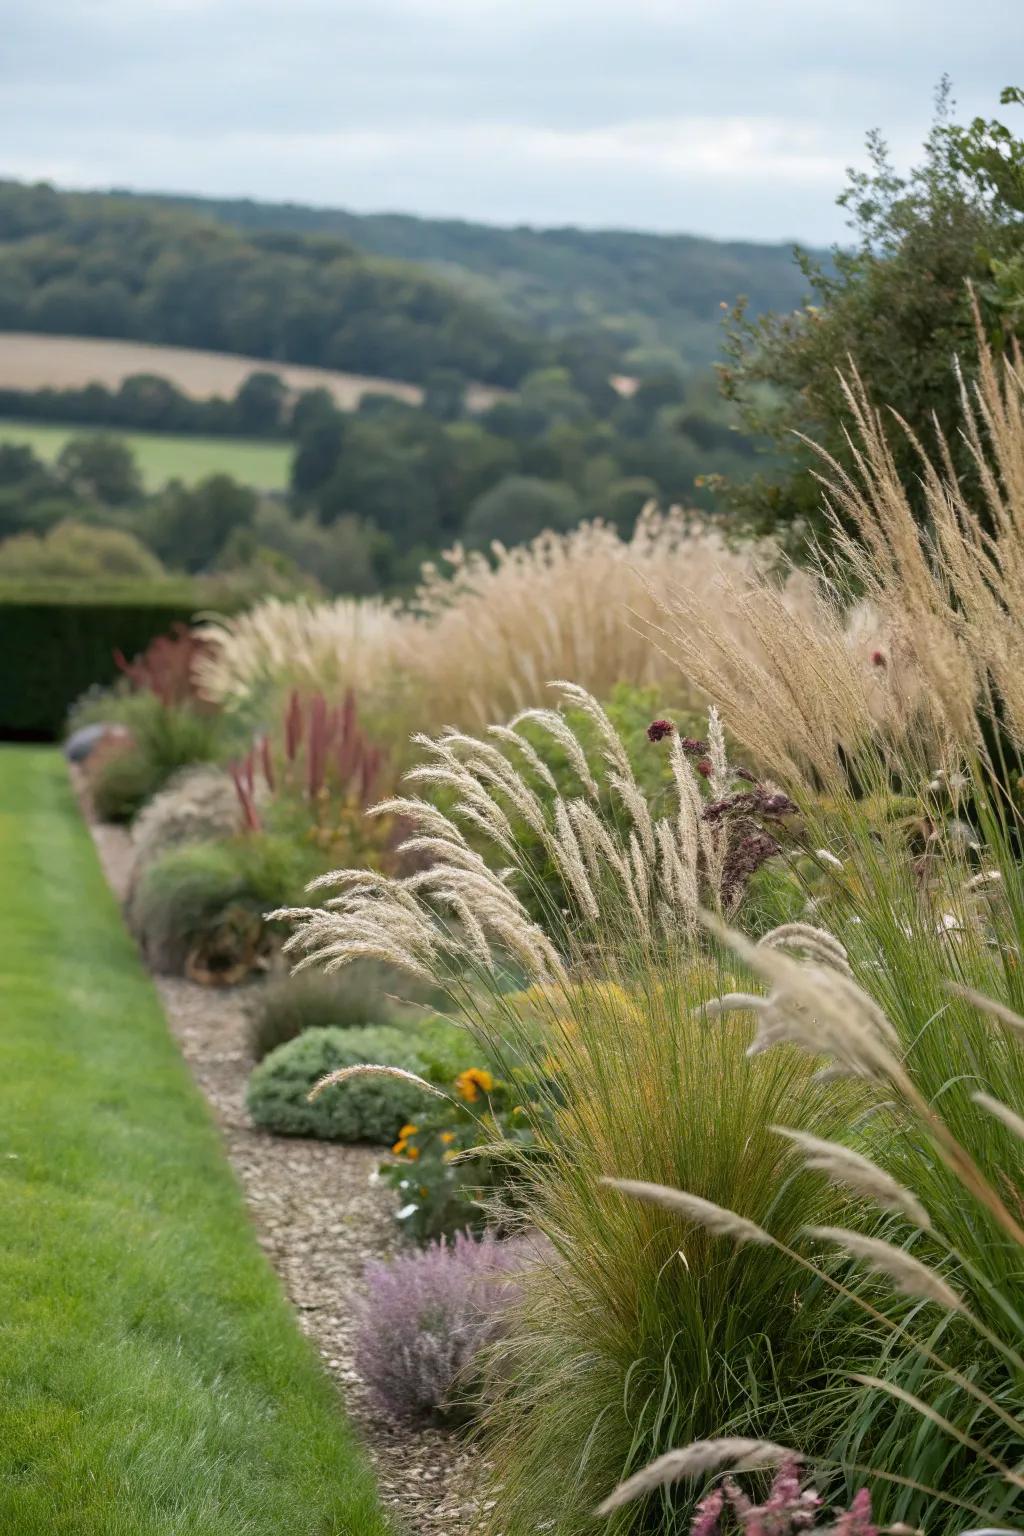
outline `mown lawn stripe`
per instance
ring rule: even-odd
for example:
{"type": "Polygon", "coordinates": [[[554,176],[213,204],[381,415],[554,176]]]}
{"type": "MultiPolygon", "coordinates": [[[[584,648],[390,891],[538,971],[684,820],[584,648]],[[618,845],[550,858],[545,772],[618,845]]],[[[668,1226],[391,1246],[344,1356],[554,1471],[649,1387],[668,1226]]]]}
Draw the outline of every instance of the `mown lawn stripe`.
{"type": "Polygon", "coordinates": [[[330,1383],[302,1335],[258,1246],[210,1115],[168,1033],[156,994],[121,923],[56,753],[43,749],[0,750],[0,1366],[0,1532],[17,1536],[386,1536],[372,1480],[330,1383]]]}

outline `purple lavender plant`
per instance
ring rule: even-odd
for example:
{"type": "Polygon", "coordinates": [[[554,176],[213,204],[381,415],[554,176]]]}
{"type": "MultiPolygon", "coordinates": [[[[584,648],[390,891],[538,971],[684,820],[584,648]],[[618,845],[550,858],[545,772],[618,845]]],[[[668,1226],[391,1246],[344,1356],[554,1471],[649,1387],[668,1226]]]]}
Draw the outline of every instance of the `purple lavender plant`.
{"type": "Polygon", "coordinates": [[[520,1294],[516,1278],[538,1260],[538,1246],[529,1239],[502,1241],[489,1234],[478,1240],[460,1233],[451,1244],[435,1243],[387,1263],[373,1262],[366,1267],[368,1294],[359,1314],[356,1347],[356,1367],[382,1406],[398,1416],[419,1417],[450,1413],[478,1352],[500,1334],[508,1306],[520,1294]]]}

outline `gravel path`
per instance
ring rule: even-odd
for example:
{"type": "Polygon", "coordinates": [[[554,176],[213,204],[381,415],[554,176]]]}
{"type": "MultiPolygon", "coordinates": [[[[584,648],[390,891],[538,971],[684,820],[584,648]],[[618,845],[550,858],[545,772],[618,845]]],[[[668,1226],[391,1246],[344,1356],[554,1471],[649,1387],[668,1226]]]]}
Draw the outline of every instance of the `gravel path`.
{"type": "MultiPolygon", "coordinates": [[[[371,1180],[381,1159],[380,1149],[274,1137],[252,1127],[244,1107],[244,1086],[252,1064],[245,1039],[246,988],[217,991],[178,978],[156,977],[156,982],[170,1027],[219,1124],[228,1155],[243,1188],[260,1243],[278,1273],[305,1333],[312,1339],[343,1395],[346,1411],[363,1438],[376,1473],[383,1502],[396,1514],[396,1526],[414,1536],[479,1536],[485,1504],[475,1491],[486,1465],[467,1443],[446,1430],[397,1422],[377,1407],[353,1368],[353,1302],[361,1292],[364,1262],[394,1252],[397,1234],[391,1214],[394,1196],[371,1180]]],[[[124,830],[89,822],[108,881],[120,900],[126,890],[131,858],[130,837],[124,830]]]]}

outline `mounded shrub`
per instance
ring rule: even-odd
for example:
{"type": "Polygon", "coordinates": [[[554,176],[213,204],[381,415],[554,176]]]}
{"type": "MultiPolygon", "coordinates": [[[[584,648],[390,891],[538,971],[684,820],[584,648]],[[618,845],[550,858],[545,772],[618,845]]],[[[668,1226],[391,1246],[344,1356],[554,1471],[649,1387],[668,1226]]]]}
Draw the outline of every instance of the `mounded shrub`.
{"type": "Polygon", "coordinates": [[[147,754],[134,740],[116,739],[98,748],[90,760],[88,774],[93,807],[98,820],[110,823],[125,823],[130,821],[159,786],[159,776],[147,754]]]}
{"type": "Polygon", "coordinates": [[[200,843],[168,849],[144,870],[132,899],[130,914],[133,928],[153,968],[169,974],[223,969],[232,980],[241,965],[243,975],[259,960],[270,942],[265,913],[297,899],[313,872],[307,855],[287,839],[261,834],[252,834],[216,843],[200,843]]]}
{"type": "Polygon", "coordinates": [[[132,840],[134,856],[132,878],[136,883],[146,868],[168,849],[189,844],[226,838],[239,829],[240,813],[238,796],[230,776],[215,766],[203,764],[181,770],[173,775],[162,790],[145,806],[135,821],[132,831],[132,840]]]}
{"type": "Polygon", "coordinates": [[[247,1094],[247,1105],[255,1123],[275,1133],[346,1142],[367,1141],[385,1143],[393,1141],[403,1123],[410,1120],[423,1103],[423,1093],[412,1084],[384,1076],[367,1076],[326,1091],[310,1104],[307,1097],[314,1084],[327,1073],[344,1067],[371,1062],[422,1073],[425,1065],[405,1032],[389,1026],[372,1026],[361,1028],[319,1028],[306,1030],[295,1039],[273,1050],[251,1073],[247,1094]]]}
{"type": "Polygon", "coordinates": [[[310,1104],[307,1094],[323,1075],[341,1068],[368,1062],[401,1068],[428,1077],[440,1066],[447,1076],[461,1045],[464,1063],[473,1048],[470,1039],[455,1026],[437,1019],[408,1030],[386,1025],[357,1028],[308,1029],[293,1040],[272,1050],[250,1075],[246,1102],[255,1123],[278,1134],[307,1136],[331,1141],[393,1143],[403,1126],[424,1109],[424,1091],[399,1079],[370,1074],[326,1090],[310,1104]]]}
{"type": "Polygon", "coordinates": [[[164,704],[151,693],[142,693],[111,700],[111,718],[130,732],[130,738],[99,747],[88,759],[87,773],[96,813],[103,821],[123,822],[132,820],[147,800],[162,790],[178,770],[213,760],[221,746],[221,725],[217,717],[199,712],[189,705],[164,704]]]}
{"type": "Polygon", "coordinates": [[[248,1031],[250,1050],[258,1062],[277,1047],[295,1039],[306,1030],[332,1028],[347,1029],[389,1022],[394,1007],[384,994],[390,974],[376,964],[353,964],[329,976],[318,970],[308,970],[267,983],[250,1002],[248,1013],[248,1031]]]}

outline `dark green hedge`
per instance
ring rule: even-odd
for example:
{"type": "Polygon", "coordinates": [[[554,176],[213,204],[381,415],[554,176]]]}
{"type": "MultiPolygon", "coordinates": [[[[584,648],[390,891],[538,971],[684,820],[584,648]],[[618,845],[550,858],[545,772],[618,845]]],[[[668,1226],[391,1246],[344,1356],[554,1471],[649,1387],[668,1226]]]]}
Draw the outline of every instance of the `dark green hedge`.
{"type": "Polygon", "coordinates": [[[168,630],[177,621],[190,620],[195,607],[194,598],[184,589],[176,592],[172,589],[147,596],[144,591],[106,597],[56,594],[7,596],[0,589],[0,738],[59,738],[71,703],[92,684],[109,684],[118,673],[113,654],[119,648],[128,658],[140,652],[156,636],[168,630]]]}

